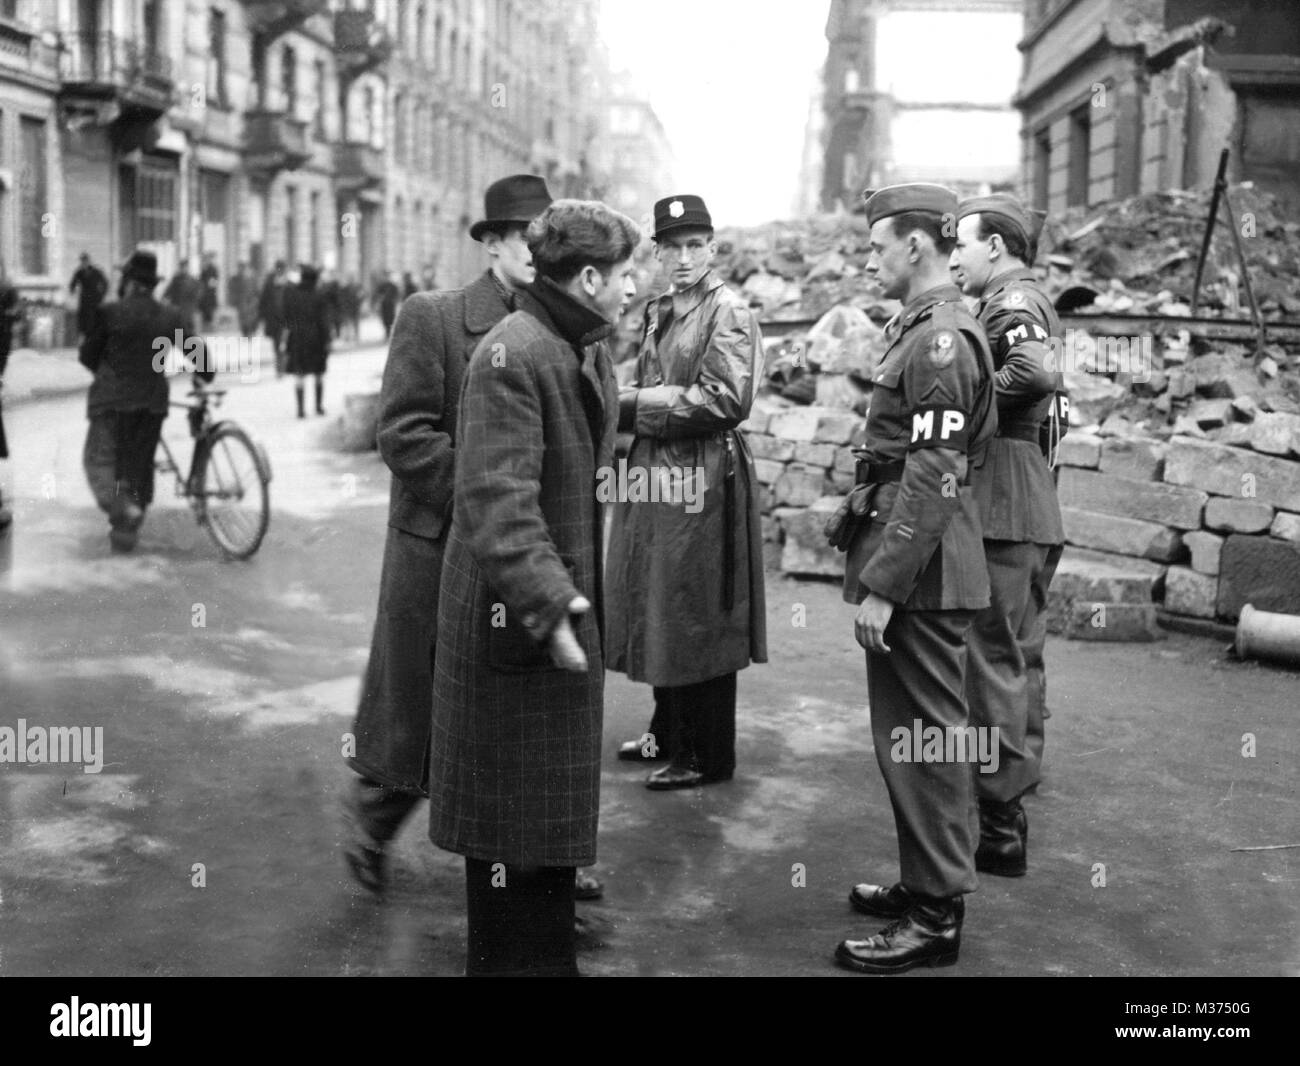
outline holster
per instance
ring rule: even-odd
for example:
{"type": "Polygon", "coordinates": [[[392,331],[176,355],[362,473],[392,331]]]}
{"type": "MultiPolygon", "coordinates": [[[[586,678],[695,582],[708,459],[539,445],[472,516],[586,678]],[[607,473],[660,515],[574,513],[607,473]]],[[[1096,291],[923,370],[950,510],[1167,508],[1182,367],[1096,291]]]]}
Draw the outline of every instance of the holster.
{"type": "Polygon", "coordinates": [[[828,519],[824,528],[824,533],[830,545],[840,551],[847,551],[859,532],[870,524],[870,506],[879,487],[878,483],[857,484],[841,502],[835,513],[828,519]]]}

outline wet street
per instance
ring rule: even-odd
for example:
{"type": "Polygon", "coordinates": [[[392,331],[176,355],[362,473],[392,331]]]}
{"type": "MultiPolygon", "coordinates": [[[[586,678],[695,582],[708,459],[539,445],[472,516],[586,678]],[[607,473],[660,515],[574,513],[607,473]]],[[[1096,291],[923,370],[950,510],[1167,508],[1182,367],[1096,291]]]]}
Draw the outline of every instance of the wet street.
{"type": "MultiPolygon", "coordinates": [[[[0,764],[0,975],[456,975],[464,965],[463,862],[427,843],[423,806],[397,841],[389,899],[376,904],[343,875],[340,797],[352,777],[341,756],[369,647],[387,512],[388,474],[376,454],[346,455],[335,448],[333,422],[346,393],[377,386],[380,348],[333,358],[325,399],[330,418],[295,419],[290,381],[222,382],[232,389],[222,410],[265,444],[274,468],[271,528],[259,553],[246,563],[226,562],[163,478],[134,556],[114,556],[80,468],[85,395],[36,400],[6,411],[17,504],[0,590],[0,726],[103,728],[102,771],[71,765],[0,764]]],[[[1300,849],[1268,846],[1300,844],[1300,675],[1227,659],[1217,641],[1173,634],[1153,645],[1048,644],[1051,703],[1045,784],[1028,800],[1030,873],[1020,880],[985,877],[969,903],[959,966],[927,975],[1300,975],[1300,849]]],[[[830,963],[836,942],[875,930],[845,902],[853,882],[897,877],[892,817],[871,747],[862,656],[837,584],[768,577],[770,663],[741,673],[737,780],[692,792],[651,793],[640,785],[645,771],[613,758],[618,742],[640,734],[649,719],[650,689],[608,677],[599,874],[607,886],[604,901],[578,905],[587,925],[579,966],[591,975],[845,975],[830,963]]],[[[172,415],[164,431],[181,456],[190,454],[183,418],[172,415]]]]}

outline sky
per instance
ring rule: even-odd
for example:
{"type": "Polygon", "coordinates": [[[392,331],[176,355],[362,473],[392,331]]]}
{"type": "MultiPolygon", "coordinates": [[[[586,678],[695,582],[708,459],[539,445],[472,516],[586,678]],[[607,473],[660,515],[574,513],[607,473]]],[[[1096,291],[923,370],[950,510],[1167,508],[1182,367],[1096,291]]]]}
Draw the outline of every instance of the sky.
{"type": "Polygon", "coordinates": [[[601,28],[614,68],[628,69],[657,112],[673,144],[679,188],[668,191],[703,195],[719,225],[748,225],[790,216],[797,184],[810,98],[819,85],[818,71],[826,55],[825,24],[830,0],[602,0],[601,28]]]}

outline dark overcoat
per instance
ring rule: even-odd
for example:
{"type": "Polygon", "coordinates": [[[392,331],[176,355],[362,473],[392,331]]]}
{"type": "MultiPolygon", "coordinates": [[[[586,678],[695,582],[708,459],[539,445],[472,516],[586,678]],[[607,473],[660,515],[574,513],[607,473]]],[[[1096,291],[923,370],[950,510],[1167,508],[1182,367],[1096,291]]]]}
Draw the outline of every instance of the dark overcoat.
{"type": "Polygon", "coordinates": [[[286,288],[285,297],[286,370],[293,375],[321,375],[325,373],[332,333],[326,297],[316,288],[305,288],[301,285],[286,288]]]}
{"type": "Polygon", "coordinates": [[[355,730],[357,748],[351,766],[368,778],[403,788],[427,792],[433,657],[436,641],[440,575],[451,513],[457,416],[463,372],[478,340],[508,313],[504,296],[487,273],[463,290],[417,294],[404,303],[393,333],[381,388],[378,440],[380,454],[392,473],[389,516],[376,620],[355,730]]]}
{"type": "Polygon", "coordinates": [[[595,491],[598,468],[612,463],[618,396],[604,340],[610,326],[543,279],[520,296],[519,309],[501,322],[479,343],[468,368],[459,412],[454,510],[442,577],[435,665],[430,780],[430,838],[442,848],[484,861],[531,866],[583,866],[595,862],[603,708],[602,587],[602,512],[595,491]],[[563,671],[551,663],[547,641],[573,598],[581,593],[593,608],[571,620],[588,662],[586,673],[563,671]]]}
{"type": "Polygon", "coordinates": [[[679,686],[709,680],[767,660],[764,578],[757,480],[746,441],[736,428],[748,416],[760,376],[763,352],[758,320],[743,299],[727,288],[721,278],[709,272],[694,288],[685,311],[670,318],[671,294],[649,303],[633,388],[621,390],[621,428],[635,433],[624,475],[620,467],[611,526],[607,578],[609,667],[656,686],[679,686]],[[660,503],[637,499],[637,471],[659,481],[660,503]],[[731,604],[726,604],[726,560],[730,560],[731,604]]]}

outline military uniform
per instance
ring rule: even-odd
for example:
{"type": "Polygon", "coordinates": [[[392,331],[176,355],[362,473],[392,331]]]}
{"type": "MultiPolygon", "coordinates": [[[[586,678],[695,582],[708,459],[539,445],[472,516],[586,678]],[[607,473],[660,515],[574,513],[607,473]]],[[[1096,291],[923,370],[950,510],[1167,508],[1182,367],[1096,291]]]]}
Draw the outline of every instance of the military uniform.
{"type": "Polygon", "coordinates": [[[991,605],[976,618],[968,643],[967,694],[972,724],[999,728],[1000,758],[995,773],[975,775],[980,798],[1005,803],[1015,799],[1040,780],[1039,753],[1030,749],[1027,736],[1031,714],[1041,723],[1043,699],[1042,669],[1047,591],[1065,540],[1054,481],[1040,444],[1040,433],[1062,388],[1060,372],[1050,368],[1048,339],[1061,334],[1057,315],[1029,269],[1015,269],[996,276],[981,298],[977,314],[993,350],[999,429],[971,481],[980,510],[991,588],[991,605]]]}
{"type": "Polygon", "coordinates": [[[954,285],[941,285],[915,297],[888,328],[890,344],[877,370],[858,467],[859,499],[867,509],[848,549],[844,599],[859,604],[872,591],[897,604],[885,634],[890,653],[867,652],[868,690],[875,750],[896,817],[902,885],[914,894],[950,898],[976,888],[970,820],[971,768],[963,763],[894,761],[892,731],[898,727],[964,728],[967,715],[962,693],[966,633],[977,610],[990,602],[978,512],[967,482],[968,455],[978,455],[994,433],[997,414],[992,402],[992,362],[985,338],[954,285]]]}

